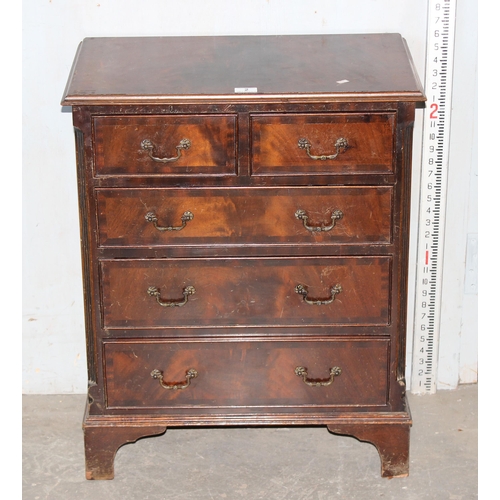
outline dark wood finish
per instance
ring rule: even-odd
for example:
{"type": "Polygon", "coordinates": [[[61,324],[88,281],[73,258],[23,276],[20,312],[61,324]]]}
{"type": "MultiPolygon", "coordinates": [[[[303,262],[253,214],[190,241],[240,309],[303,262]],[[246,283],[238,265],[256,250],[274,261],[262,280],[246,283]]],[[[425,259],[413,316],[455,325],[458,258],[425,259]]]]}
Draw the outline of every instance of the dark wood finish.
{"type": "Polygon", "coordinates": [[[122,445],[134,442],[143,437],[161,434],[166,430],[166,426],[121,426],[115,423],[113,426],[98,426],[84,425],[85,462],[86,472],[86,479],[93,480],[109,480],[114,478],[114,459],[117,451],[122,445]]]}
{"type": "Polygon", "coordinates": [[[387,393],[389,342],[387,338],[367,340],[359,339],[354,340],[336,339],[326,342],[291,341],[247,342],[216,341],[192,342],[151,341],[147,342],[109,342],[105,343],[106,399],[108,408],[137,407],[141,408],[208,407],[219,409],[242,405],[251,411],[252,407],[264,407],[268,410],[274,406],[302,407],[377,406],[387,406],[387,393]],[[153,369],[160,369],[164,374],[165,382],[181,384],[185,379],[187,370],[194,369],[199,373],[185,390],[166,390],[150,375],[153,369]],[[322,381],[329,380],[331,367],[339,367],[342,371],[329,386],[310,387],[295,372],[295,368],[305,366],[311,379],[322,381]]]}
{"type": "Polygon", "coordinates": [[[422,89],[412,65],[406,44],[399,34],[364,34],[357,35],[241,36],[215,37],[86,38],[79,48],[76,61],[63,101],[67,105],[106,103],[155,102],[207,98],[211,100],[230,95],[239,100],[248,101],[249,95],[235,95],[234,89],[240,87],[256,87],[259,94],[296,98],[298,94],[349,100],[406,100],[414,102],[423,100],[422,89]]]}
{"type": "Polygon", "coordinates": [[[370,243],[388,244],[392,242],[392,186],[369,187],[317,187],[249,189],[242,188],[236,189],[101,189],[96,191],[99,232],[99,247],[132,247],[206,245],[247,245],[335,245],[346,244],[359,245],[370,243]],[[189,210],[194,218],[180,231],[160,231],[144,218],[148,212],[157,214],[159,226],[180,226],[182,214],[189,210]],[[310,232],[294,214],[300,209],[305,210],[308,216],[308,225],[312,227],[328,226],[335,211],[340,210],[343,214],[330,231],[310,232]]]}
{"type": "Polygon", "coordinates": [[[80,45],[62,103],[73,106],[78,172],[90,399],[84,419],[87,478],[112,478],[115,452],[122,444],[178,426],[243,425],[318,425],[374,443],[381,456],[383,477],[408,474],[410,417],[405,396],[405,338],[412,131],[416,103],[425,99],[404,40],[398,34],[300,36],[101,38],[85,39],[80,45]],[[302,137],[310,140],[312,156],[335,154],[336,140],[343,137],[348,143],[334,159],[312,159],[297,144],[302,137]],[[256,93],[238,93],[234,87],[256,87],[256,93]],[[190,149],[177,150],[181,139],[190,139],[190,149]],[[151,152],[140,145],[145,138],[155,144],[151,152]],[[307,214],[306,226],[296,215],[299,208],[307,214]],[[184,296],[184,288],[193,285],[196,293],[184,296]],[[307,289],[306,296],[296,293],[298,283],[307,289]],[[160,295],[148,294],[148,287],[157,287],[160,295]],[[186,211],[193,213],[181,225],[181,218],[186,211]],[[155,158],[178,158],[162,163],[151,158],[155,158]],[[331,218],[337,209],[343,216],[331,218]]]}
{"type": "Polygon", "coordinates": [[[337,174],[384,173],[391,172],[393,168],[393,149],[395,118],[394,114],[365,114],[348,113],[350,114],[311,115],[307,114],[267,116],[252,116],[252,175],[337,174]],[[305,150],[298,147],[298,143],[301,138],[307,139],[311,145],[311,156],[331,155],[336,153],[335,143],[339,139],[348,137],[348,148],[344,151],[340,151],[336,159],[323,161],[311,159],[305,150]]]}
{"type": "Polygon", "coordinates": [[[282,258],[258,258],[240,259],[183,259],[105,260],[101,261],[103,319],[105,328],[142,328],[196,326],[309,325],[389,325],[389,291],[390,257],[282,258]],[[182,289],[193,285],[195,292],[182,307],[163,307],[146,291],[153,286],[159,289],[162,302],[183,299],[182,289]],[[299,284],[307,285],[310,298],[325,300],[331,297],[331,288],[339,284],[342,290],[329,305],[308,305],[294,289],[299,284]]]}
{"type": "Polygon", "coordinates": [[[386,424],[377,423],[360,425],[351,423],[349,424],[343,424],[327,425],[328,429],[333,433],[353,436],[362,441],[370,442],[377,448],[381,461],[381,476],[390,478],[397,477],[405,477],[409,475],[410,428],[407,422],[406,423],[386,424]]]}
{"type": "Polygon", "coordinates": [[[235,116],[180,116],[176,115],[150,116],[115,116],[95,117],[94,122],[96,175],[111,176],[166,175],[235,175],[236,156],[235,143],[235,116]],[[184,139],[188,139],[191,145],[188,150],[183,150],[178,160],[166,163],[152,160],[147,151],[141,148],[142,140],[150,140],[154,146],[153,156],[160,159],[176,157],[177,153],[176,146],[184,139]]]}

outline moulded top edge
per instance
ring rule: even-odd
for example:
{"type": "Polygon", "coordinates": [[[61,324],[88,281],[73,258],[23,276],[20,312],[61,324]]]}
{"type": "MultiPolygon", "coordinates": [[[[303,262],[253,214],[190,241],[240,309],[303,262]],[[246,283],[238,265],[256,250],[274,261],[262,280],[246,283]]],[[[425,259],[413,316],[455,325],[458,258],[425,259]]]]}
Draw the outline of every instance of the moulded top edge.
{"type": "Polygon", "coordinates": [[[222,102],[242,104],[249,103],[270,103],[298,102],[426,102],[426,95],[420,92],[409,92],[405,93],[369,93],[297,94],[241,94],[197,95],[80,95],[66,95],[61,102],[61,106],[104,105],[131,105],[135,104],[146,105],[152,105],[190,103],[207,103],[222,102]]]}

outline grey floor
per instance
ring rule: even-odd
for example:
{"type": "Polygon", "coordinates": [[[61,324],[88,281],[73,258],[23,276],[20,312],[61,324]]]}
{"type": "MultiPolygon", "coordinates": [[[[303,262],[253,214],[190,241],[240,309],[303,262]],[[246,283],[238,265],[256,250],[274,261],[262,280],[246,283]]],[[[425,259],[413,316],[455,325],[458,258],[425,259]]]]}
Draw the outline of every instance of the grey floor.
{"type": "Polygon", "coordinates": [[[410,499],[465,500],[478,498],[478,440],[477,385],[470,385],[451,391],[440,391],[435,395],[409,396],[412,417],[410,477],[389,480],[381,478],[379,456],[374,446],[349,437],[332,435],[324,428],[257,428],[170,429],[162,436],[146,438],[120,448],[115,458],[115,479],[110,481],[85,481],[81,424],[85,397],[81,395],[23,395],[23,500],[61,499],[148,500],[260,499],[271,500],[314,500],[337,499],[359,500],[384,499],[405,500],[410,499]]]}

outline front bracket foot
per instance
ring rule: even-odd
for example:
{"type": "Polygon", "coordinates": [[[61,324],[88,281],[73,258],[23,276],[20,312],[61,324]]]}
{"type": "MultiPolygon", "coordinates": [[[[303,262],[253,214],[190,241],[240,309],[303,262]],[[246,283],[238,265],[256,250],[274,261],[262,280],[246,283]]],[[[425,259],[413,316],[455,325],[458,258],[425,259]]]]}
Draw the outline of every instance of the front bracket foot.
{"type": "Polygon", "coordinates": [[[388,478],[408,476],[409,470],[410,424],[341,424],[327,425],[329,431],[336,434],[349,435],[354,437],[361,441],[369,442],[377,448],[381,461],[381,476],[388,478]]]}
{"type": "Polygon", "coordinates": [[[114,461],[117,450],[124,444],[134,442],[143,437],[161,434],[166,431],[166,426],[88,426],[84,426],[85,461],[86,473],[86,478],[90,480],[96,480],[113,479],[114,475],[114,461]]]}

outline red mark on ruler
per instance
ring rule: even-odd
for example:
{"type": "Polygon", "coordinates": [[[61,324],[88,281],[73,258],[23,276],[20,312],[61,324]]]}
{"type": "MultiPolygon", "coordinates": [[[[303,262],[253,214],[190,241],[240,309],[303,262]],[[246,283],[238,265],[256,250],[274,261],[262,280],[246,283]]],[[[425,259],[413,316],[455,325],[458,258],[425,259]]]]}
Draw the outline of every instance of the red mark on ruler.
{"type": "Polygon", "coordinates": [[[425,265],[428,265],[429,261],[429,252],[430,251],[426,250],[425,255],[425,265]]]}
{"type": "Polygon", "coordinates": [[[430,114],[430,119],[437,119],[438,117],[437,113],[439,108],[438,105],[439,104],[433,103],[430,105],[430,109],[432,110],[430,114]]]}

